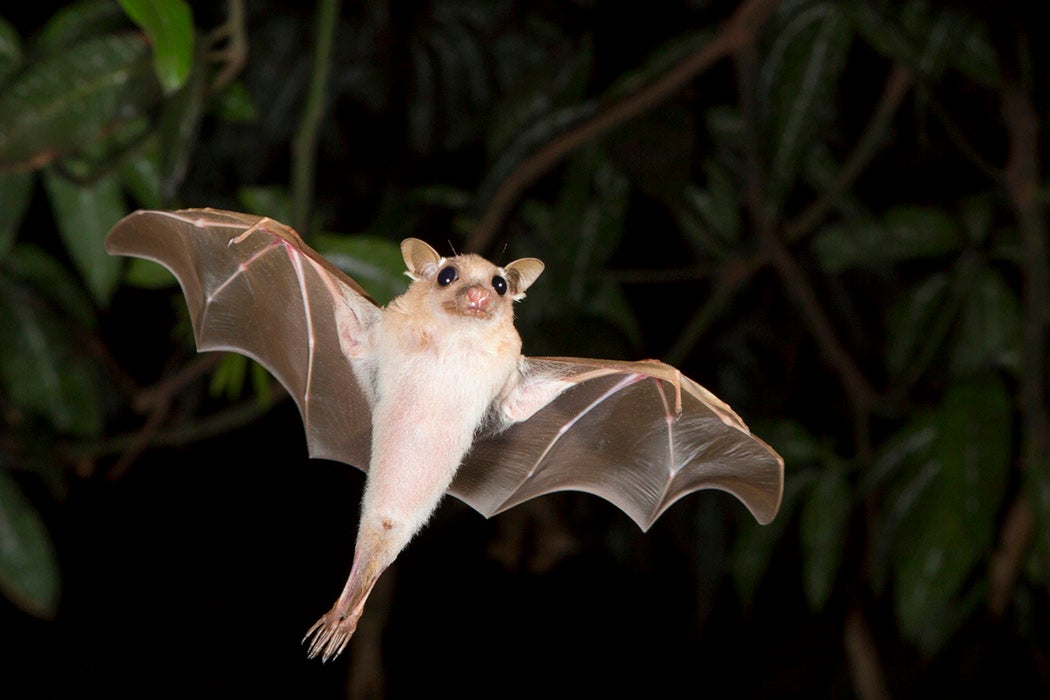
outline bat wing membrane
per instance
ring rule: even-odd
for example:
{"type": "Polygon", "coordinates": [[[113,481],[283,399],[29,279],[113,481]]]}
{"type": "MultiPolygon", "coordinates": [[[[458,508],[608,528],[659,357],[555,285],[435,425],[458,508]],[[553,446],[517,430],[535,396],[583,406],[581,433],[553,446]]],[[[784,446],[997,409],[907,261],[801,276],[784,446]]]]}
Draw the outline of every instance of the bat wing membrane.
{"type": "Polygon", "coordinates": [[[362,288],[306,245],[292,229],[268,218],[210,209],[170,211],[138,211],[120,220],[105,241],[109,252],[155,260],[175,274],[185,294],[199,350],[227,350],[247,355],[266,367],[294,397],[303,419],[311,456],[343,461],[365,470],[369,461],[371,428],[369,395],[341,348],[340,333],[344,336],[343,346],[359,342],[379,317],[379,309],[362,288]]]}
{"type": "MultiPolygon", "coordinates": [[[[779,506],[783,487],[783,459],[752,434],[728,405],[669,365],[657,362],[623,362],[576,358],[523,358],[512,418],[483,427],[448,491],[488,517],[545,493],[573,490],[597,494],[621,508],[644,530],[678,499],[696,490],[711,488],[727,491],[742,501],[761,524],[771,521],[779,506]]],[[[119,222],[106,238],[108,252],[155,260],[173,272],[184,290],[199,350],[229,350],[252,357],[274,374],[296,401],[303,419],[311,456],[341,461],[365,469],[370,457],[371,401],[368,333],[381,311],[359,285],[303,243],[292,229],[268,218],[212,209],[173,211],[138,211],[119,222]]]]}
{"type": "Polygon", "coordinates": [[[779,507],[783,486],[783,462],[779,455],[755,436],[724,402],[668,365],[651,361],[633,363],[572,358],[529,358],[524,363],[523,376],[533,387],[546,381],[554,383],[555,397],[523,421],[483,431],[457,474],[450,492],[488,517],[545,493],[574,490],[595,494],[619,506],[645,531],[676,500],[701,488],[727,491],[743,502],[761,524],[771,521],[779,507]]]}

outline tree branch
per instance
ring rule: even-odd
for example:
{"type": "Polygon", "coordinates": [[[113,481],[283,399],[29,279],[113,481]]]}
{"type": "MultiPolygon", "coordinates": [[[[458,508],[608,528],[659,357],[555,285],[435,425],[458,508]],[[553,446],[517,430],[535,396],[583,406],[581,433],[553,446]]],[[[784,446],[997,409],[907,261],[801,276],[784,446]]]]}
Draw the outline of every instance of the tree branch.
{"type": "MultiPolygon", "coordinates": [[[[1039,139],[1039,121],[1029,95],[1019,87],[1008,88],[1004,95],[1003,112],[1009,139],[1009,157],[1003,182],[1017,219],[1023,253],[1021,264],[1024,293],[1021,362],[1019,389],[1022,419],[1022,468],[1030,473],[1050,469],[1050,420],[1046,400],[1047,311],[1050,306],[1050,273],[1047,260],[1047,232],[1045,216],[1038,194],[1040,184],[1039,139]]],[[[1035,520],[1030,497],[1018,499],[1009,512],[1000,535],[1000,545],[991,560],[989,605],[994,614],[1001,615],[1007,608],[1024,560],[1035,536],[1035,520]]]]}
{"type": "Polygon", "coordinates": [[[503,220],[523,192],[576,148],[621,124],[647,111],[676,93],[690,81],[725,56],[730,55],[753,42],[755,35],[780,0],[745,0],[712,40],[674,66],[661,77],[574,128],[552,140],[520,164],[498,187],[476,227],[468,239],[467,249],[474,251],[482,251],[488,248],[503,220]]]}
{"type": "Polygon", "coordinates": [[[867,621],[860,606],[855,604],[847,614],[844,632],[844,644],[853,682],[854,691],[861,700],[888,700],[891,696],[888,689],[883,668],[867,621]]]}
{"type": "Polygon", "coordinates": [[[839,340],[814,291],[805,274],[775,232],[768,232],[764,237],[764,243],[773,265],[800,312],[803,320],[814,337],[820,350],[837,374],[854,408],[864,413],[874,406],[877,395],[848,352],[839,340]]]}
{"type": "Polygon", "coordinates": [[[784,239],[790,242],[798,241],[815,228],[868,165],[884,141],[893,119],[913,83],[911,71],[902,64],[895,64],[885,83],[882,96],[874,114],[868,123],[853,150],[843,165],[834,184],[791,222],[785,226],[784,239]]]}
{"type": "Polygon", "coordinates": [[[317,145],[319,132],[326,109],[326,93],[335,33],[341,4],[341,0],[320,0],[316,25],[314,57],[312,75],[300,124],[292,143],[292,153],[293,227],[301,233],[307,233],[313,201],[317,145]]]}

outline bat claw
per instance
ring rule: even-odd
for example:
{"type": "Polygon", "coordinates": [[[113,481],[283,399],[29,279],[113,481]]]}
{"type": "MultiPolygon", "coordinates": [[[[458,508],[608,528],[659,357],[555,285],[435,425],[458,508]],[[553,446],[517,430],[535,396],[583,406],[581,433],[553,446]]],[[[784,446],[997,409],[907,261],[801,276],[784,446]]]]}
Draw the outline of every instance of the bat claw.
{"type": "Polygon", "coordinates": [[[359,615],[346,614],[334,608],[316,622],[307,632],[302,641],[303,645],[308,643],[308,658],[321,657],[322,662],[327,662],[336,658],[343,652],[356,629],[359,615]]]}

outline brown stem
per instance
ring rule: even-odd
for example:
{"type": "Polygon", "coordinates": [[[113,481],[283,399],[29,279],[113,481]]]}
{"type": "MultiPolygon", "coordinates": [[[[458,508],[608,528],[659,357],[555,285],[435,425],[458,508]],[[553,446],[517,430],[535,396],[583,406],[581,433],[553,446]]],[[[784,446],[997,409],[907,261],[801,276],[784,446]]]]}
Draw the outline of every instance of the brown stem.
{"type": "Polygon", "coordinates": [[[698,307],[664,357],[665,362],[676,366],[682,363],[714,321],[716,321],[732,300],[733,296],[754,274],[764,263],[758,259],[729,261],[723,265],[707,300],[698,307]]]}
{"type": "MultiPolygon", "coordinates": [[[[1050,415],[1046,404],[1047,310],[1050,305],[1050,273],[1047,260],[1047,232],[1045,216],[1038,194],[1040,184],[1039,139],[1039,121],[1029,95],[1018,86],[1007,88],[1004,96],[1003,111],[1009,138],[1009,159],[1005,169],[1004,185],[1017,218],[1023,252],[1021,267],[1023,278],[1024,300],[1020,381],[1019,391],[1022,417],[1022,468],[1029,471],[1050,469],[1050,415]]],[[[1002,614],[1007,607],[1022,565],[1035,534],[1034,515],[1029,501],[1023,495],[1013,506],[1003,525],[999,548],[992,560],[989,606],[994,614],[1002,614]]]]}
{"type": "Polygon", "coordinates": [[[221,63],[222,67],[214,78],[209,88],[212,93],[218,93],[242,71],[247,61],[249,48],[245,26],[245,16],[243,0],[228,0],[229,15],[226,21],[207,37],[208,49],[208,58],[221,63]],[[223,41],[227,42],[223,48],[215,48],[223,41]]]}
{"type": "Polygon", "coordinates": [[[890,696],[884,672],[872,634],[862,610],[858,605],[854,605],[847,614],[844,631],[844,644],[856,695],[862,700],[889,700],[890,696]]]}
{"type": "MultiPolygon", "coordinates": [[[[244,401],[204,418],[195,418],[190,422],[154,431],[148,442],[149,448],[180,446],[196,442],[222,434],[250,423],[272,409],[276,403],[290,396],[282,391],[276,394],[273,402],[265,405],[255,400],[244,401]]],[[[97,441],[67,444],[60,448],[59,452],[64,459],[74,463],[110,455],[119,455],[133,447],[139,438],[141,431],[97,441]]]]}
{"type": "Polygon", "coordinates": [[[814,337],[821,351],[839,377],[854,409],[862,415],[874,406],[877,395],[837,336],[812,286],[802,270],[783,243],[771,232],[763,237],[773,265],[800,312],[803,320],[814,337]]]}
{"type": "MultiPolygon", "coordinates": [[[[153,386],[141,390],[131,403],[137,412],[148,412],[147,419],[141,428],[132,435],[117,439],[115,444],[119,446],[120,456],[107,474],[108,478],[114,480],[120,478],[141,454],[151,445],[156,443],[158,434],[170,412],[170,407],[174,398],[185,386],[213,369],[221,358],[221,353],[210,353],[196,358],[173,375],[164,379],[153,386]]],[[[85,459],[90,459],[104,452],[105,448],[98,450],[90,450],[85,459]]]]}
{"type": "Polygon", "coordinates": [[[1025,300],[1022,339],[1022,379],[1019,385],[1026,444],[1026,461],[1030,464],[1048,455],[1047,418],[1045,379],[1045,365],[1047,354],[1047,328],[1044,317],[1050,302],[1050,276],[1047,261],[1047,232],[1044,212],[1038,198],[1040,179],[1038,117],[1028,95],[1017,89],[1009,89],[1004,97],[1004,113],[1010,140],[1010,155],[1005,174],[1005,185],[1017,218],[1023,251],[1022,268],[1025,300]]]}
{"type": "Polygon", "coordinates": [[[753,42],[755,35],[780,0],[745,0],[712,40],[674,66],[658,79],[549,142],[517,167],[498,187],[477,225],[468,240],[468,250],[479,251],[487,249],[504,218],[523,192],[576,148],[617,126],[645,112],[674,94],[699,74],[724,57],[732,54],[753,42]]]}
{"type": "Polygon", "coordinates": [[[1013,595],[1014,589],[1035,534],[1035,516],[1030,502],[1025,494],[1021,494],[1011,506],[1006,516],[1000,535],[999,545],[991,557],[989,574],[990,586],[988,601],[989,608],[994,616],[1001,617],[1008,607],[1013,595]]]}
{"type": "Polygon", "coordinates": [[[218,352],[201,354],[173,374],[165,378],[153,385],[142,390],[132,403],[134,409],[139,412],[147,412],[153,410],[158,406],[170,404],[173,397],[198,378],[214,370],[224,356],[218,352]]]}
{"type": "Polygon", "coordinates": [[[887,78],[880,101],[873,116],[866,126],[856,145],[844,163],[834,184],[797,217],[785,227],[784,239],[794,243],[809,233],[818,225],[870,162],[884,141],[893,119],[913,83],[911,71],[902,64],[896,64],[887,78]]]}

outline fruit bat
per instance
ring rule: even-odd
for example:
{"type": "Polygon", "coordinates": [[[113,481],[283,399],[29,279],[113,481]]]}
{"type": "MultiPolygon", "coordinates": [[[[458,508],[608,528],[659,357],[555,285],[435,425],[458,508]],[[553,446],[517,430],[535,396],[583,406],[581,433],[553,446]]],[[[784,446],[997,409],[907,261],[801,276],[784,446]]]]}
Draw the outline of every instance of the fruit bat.
{"type": "Polygon", "coordinates": [[[645,531],[677,499],[698,489],[721,489],[739,498],[761,524],[771,521],[779,506],[783,485],[783,460],[754,435],[728,405],[674,368],[657,361],[630,362],[574,358],[523,357],[511,309],[543,272],[543,262],[527,257],[500,266],[472,254],[443,257],[421,240],[410,238],[400,244],[411,282],[406,292],[380,308],[357,283],[306,245],[294,230],[272,219],[211,208],[174,211],[138,211],[122,219],[105,239],[108,252],[154,260],[174,272],[185,294],[199,351],[228,349],[254,358],[276,376],[299,405],[311,456],[344,462],[367,471],[354,559],[345,587],[332,608],[305,635],[309,655],[329,660],[341,653],[350,639],[373,585],[449,492],[487,517],[545,493],[574,489],[598,495],[617,505],[645,531]]]}

